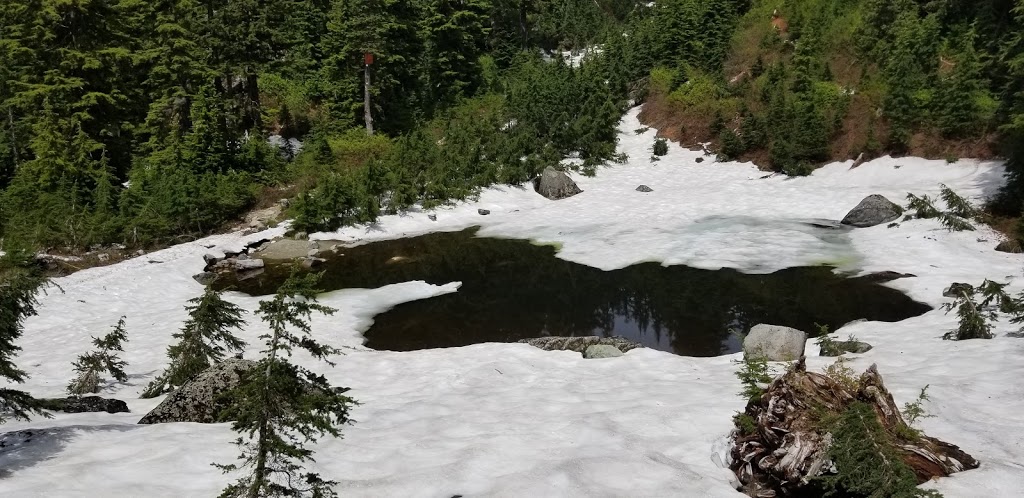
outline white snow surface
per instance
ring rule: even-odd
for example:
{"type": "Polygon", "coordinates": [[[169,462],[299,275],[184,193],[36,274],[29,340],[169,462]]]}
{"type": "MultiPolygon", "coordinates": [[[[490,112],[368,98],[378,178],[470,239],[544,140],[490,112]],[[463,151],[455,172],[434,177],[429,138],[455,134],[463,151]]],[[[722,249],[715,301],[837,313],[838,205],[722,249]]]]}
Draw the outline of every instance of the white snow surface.
{"type": "MultiPolygon", "coordinates": [[[[732,415],[743,408],[733,362],[739,357],[691,358],[640,348],[615,359],[587,360],[572,352],[546,352],[521,344],[481,344],[467,347],[396,353],[366,350],[361,337],[375,315],[399,303],[458,291],[458,282],[442,286],[410,282],[377,289],[352,289],[324,294],[322,301],[341,310],[335,317],[314,319],[313,333],[324,342],[349,350],[334,368],[296,356],[361,402],[343,439],[326,438],[316,444],[316,471],[335,481],[342,496],[735,496],[732,473],[723,467],[732,415]]],[[[360,243],[481,225],[481,236],[526,238],[559,245],[559,257],[607,270],[647,261],[764,273],[796,265],[830,263],[858,272],[889,270],[916,274],[890,285],[936,307],[945,302],[941,290],[953,281],[977,283],[986,278],[1010,281],[1012,290],[1020,290],[1024,257],[993,251],[999,237],[989,230],[950,234],[930,219],[824,235],[802,223],[812,219],[839,219],[866,195],[880,193],[900,203],[907,192],[937,194],[940,182],[977,200],[994,193],[1002,181],[1002,165],[992,162],[881,158],[851,170],[850,163],[832,164],[805,178],[768,177],[750,164],[724,163],[675,146],[658,162],[649,161],[655,131],[638,134],[637,109],[622,119],[619,148],[631,156],[627,164],[603,167],[595,178],[575,177],[584,192],[567,200],[549,201],[526,188],[496,187],[483,191],[479,200],[435,211],[437,223],[419,211],[315,237],[360,243]],[[640,183],[655,189],[649,194],[634,191],[640,183]]],[[[37,396],[59,396],[70,379],[70,363],[123,315],[127,315],[129,382],[107,384],[102,395],[127,400],[132,414],[66,414],[3,425],[1,432],[36,429],[32,442],[0,449],[0,496],[214,496],[232,479],[209,464],[230,463],[238,453],[228,424],[134,424],[161,399],[138,400],[139,392],[165,366],[165,350],[186,316],[182,305],[203,290],[190,276],[202,270],[202,255],[282,232],[281,227],[252,235],[219,235],[58,279],[42,301],[40,316],[29,319],[17,363],[32,376],[22,387],[37,396]]],[[[940,309],[899,323],[860,322],[839,329],[837,338],[851,334],[876,346],[850,363],[857,371],[876,363],[899,404],[912,400],[925,384],[932,401],[924,405],[934,416],[918,423],[925,433],[957,444],[982,462],[981,468],[927,484],[951,497],[1013,497],[1024,487],[1024,339],[1006,336],[1014,328],[1002,322],[996,339],[952,342],[940,338],[956,321],[940,309]]],[[[821,369],[830,362],[808,344],[809,368],[821,369]]],[[[227,298],[252,312],[258,299],[231,292],[227,298]]],[[[243,337],[253,343],[264,327],[251,316],[243,337]]]]}

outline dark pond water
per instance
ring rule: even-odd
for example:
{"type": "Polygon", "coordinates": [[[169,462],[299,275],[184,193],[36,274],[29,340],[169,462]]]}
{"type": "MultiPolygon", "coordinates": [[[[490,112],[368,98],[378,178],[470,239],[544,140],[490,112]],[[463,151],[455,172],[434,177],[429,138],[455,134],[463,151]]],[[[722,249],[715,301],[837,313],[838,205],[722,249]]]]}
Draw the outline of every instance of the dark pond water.
{"type": "MultiPolygon", "coordinates": [[[[814,334],[817,322],[833,329],[857,319],[893,322],[922,314],[932,308],[870,279],[838,277],[829,267],[793,268],[766,275],[750,275],[727,269],[713,271],[648,263],[608,272],[556,258],[554,247],[534,245],[527,241],[475,237],[475,228],[464,232],[431,234],[419,237],[380,242],[343,250],[343,256],[333,256],[323,267],[322,289],[373,288],[417,279],[438,285],[461,280],[462,286],[457,293],[406,303],[375,317],[375,324],[365,333],[368,348],[402,351],[459,346],[487,342],[513,342],[525,338],[562,335],[624,336],[650,347],[690,356],[712,356],[739,351],[741,343],[734,331],[745,331],[759,322],[795,327],[814,334]]],[[[271,267],[261,276],[239,282],[220,282],[255,296],[273,293],[289,271],[283,267],[271,267]]]]}

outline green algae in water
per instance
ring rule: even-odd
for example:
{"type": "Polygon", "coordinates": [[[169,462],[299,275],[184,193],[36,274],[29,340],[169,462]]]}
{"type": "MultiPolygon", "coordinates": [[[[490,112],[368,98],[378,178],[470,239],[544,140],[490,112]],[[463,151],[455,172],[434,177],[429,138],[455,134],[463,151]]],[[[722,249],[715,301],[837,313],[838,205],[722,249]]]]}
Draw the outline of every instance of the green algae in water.
{"type": "MultiPolygon", "coordinates": [[[[732,269],[706,270],[648,262],[613,271],[604,271],[556,258],[553,246],[512,239],[478,238],[472,229],[461,232],[436,233],[413,238],[383,241],[345,249],[323,265],[322,289],[369,288],[415,280],[441,285],[460,280],[463,286],[455,293],[399,305],[375,317],[373,326],[365,333],[368,348],[402,351],[459,346],[487,342],[510,342],[540,336],[622,336],[650,347],[689,356],[714,356],[738,351],[741,345],[733,331],[745,331],[757,323],[784,325],[815,333],[817,322],[833,330],[855,319],[894,322],[925,313],[931,308],[869,278],[844,278],[825,266],[792,268],[769,274],[745,274],[732,269]]],[[[279,265],[250,280],[217,282],[256,296],[273,293],[289,272],[288,265],[279,265]]]]}

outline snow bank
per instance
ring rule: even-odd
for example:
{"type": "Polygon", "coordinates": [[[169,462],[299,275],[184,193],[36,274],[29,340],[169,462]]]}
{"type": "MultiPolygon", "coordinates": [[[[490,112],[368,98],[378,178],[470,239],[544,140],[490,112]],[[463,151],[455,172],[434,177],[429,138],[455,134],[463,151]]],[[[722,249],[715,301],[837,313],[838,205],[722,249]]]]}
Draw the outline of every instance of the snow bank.
{"type": "MultiPolygon", "coordinates": [[[[372,290],[352,289],[325,294],[322,301],[341,310],[335,317],[315,319],[313,332],[326,342],[350,351],[335,368],[309,363],[361,402],[343,440],[325,439],[316,446],[319,472],[341,482],[339,493],[350,496],[734,496],[731,473],[720,466],[733,413],[743,407],[731,357],[687,358],[651,350],[634,350],[617,359],[585,360],[571,352],[544,352],[522,344],[484,344],[460,348],[399,353],[365,350],[359,343],[373,316],[399,303],[457,291],[458,283],[439,286],[410,282],[372,290]]],[[[607,270],[645,261],[766,272],[789,266],[829,262],[857,271],[893,270],[918,275],[890,284],[938,307],[943,288],[952,281],[1010,280],[1018,291],[1024,257],[994,252],[997,236],[989,231],[949,234],[929,219],[832,234],[805,225],[811,218],[839,219],[866,195],[880,193],[899,203],[907,192],[936,194],[941,182],[972,198],[990,195],[1001,182],[999,163],[882,158],[851,170],[849,163],[833,164],[806,178],[769,177],[749,164],[721,163],[672,145],[669,155],[654,163],[649,160],[654,131],[638,134],[635,109],[622,120],[620,148],[631,156],[628,164],[602,169],[596,178],[577,177],[582,195],[552,202],[526,189],[504,187],[485,190],[478,201],[436,211],[437,223],[421,212],[383,218],[378,224],[314,236],[364,242],[481,225],[484,237],[523,237],[560,246],[560,257],[607,270]],[[653,187],[652,193],[634,192],[639,183],[653,187]],[[477,208],[491,209],[491,216],[478,216],[477,208]]],[[[127,315],[129,382],[108,387],[103,394],[127,400],[133,414],[81,414],[7,424],[0,430],[43,429],[33,442],[0,449],[0,467],[10,471],[0,482],[2,496],[214,496],[230,479],[208,463],[231,462],[236,453],[228,425],[170,424],[140,427],[133,423],[161,400],[137,400],[138,392],[163,368],[165,348],[184,318],[183,304],[202,290],[190,277],[203,269],[202,253],[233,248],[284,229],[249,236],[221,235],[63,278],[42,301],[41,316],[29,320],[18,362],[32,376],[23,387],[39,396],[59,395],[70,377],[70,362],[122,315],[127,315]]],[[[959,445],[982,462],[982,468],[929,484],[949,496],[1018,496],[1024,485],[1024,383],[1024,340],[1004,336],[1011,328],[1003,323],[996,339],[956,342],[940,340],[956,321],[939,310],[895,324],[866,322],[845,326],[837,335],[853,334],[876,347],[851,363],[858,370],[876,362],[899,404],[913,399],[925,384],[933,400],[924,407],[937,416],[919,423],[927,433],[959,445]]],[[[227,298],[252,311],[257,299],[233,293],[227,298]]],[[[243,334],[251,343],[264,328],[255,322],[243,334]]],[[[808,367],[823,368],[830,360],[812,356],[808,367]]]]}

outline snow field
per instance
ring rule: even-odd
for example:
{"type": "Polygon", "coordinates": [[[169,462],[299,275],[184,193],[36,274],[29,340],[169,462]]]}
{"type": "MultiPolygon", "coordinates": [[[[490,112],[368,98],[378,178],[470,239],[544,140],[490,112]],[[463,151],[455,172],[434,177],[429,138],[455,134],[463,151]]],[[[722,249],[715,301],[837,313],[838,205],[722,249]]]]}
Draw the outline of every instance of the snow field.
{"type": "MultiPolygon", "coordinates": [[[[733,362],[739,355],[702,359],[640,349],[615,359],[585,360],[571,352],[545,352],[522,344],[489,344],[401,353],[371,351],[361,347],[361,336],[377,314],[399,303],[458,291],[458,283],[439,286],[410,282],[377,289],[352,289],[325,294],[321,301],[340,310],[334,317],[314,319],[314,333],[324,342],[350,351],[333,368],[296,356],[361,402],[343,439],[325,439],[316,444],[316,470],[338,482],[342,496],[734,496],[731,471],[720,467],[733,414],[743,408],[733,362]]],[[[654,131],[635,134],[640,125],[633,109],[620,126],[620,150],[630,155],[629,163],[602,168],[595,178],[574,176],[584,193],[554,203],[525,188],[497,187],[483,191],[477,201],[435,211],[439,221],[429,222],[426,211],[386,217],[372,227],[353,227],[313,237],[358,243],[482,225],[480,236],[525,238],[559,245],[559,257],[607,270],[647,261],[759,272],[827,262],[855,272],[888,270],[916,274],[889,284],[936,308],[943,303],[942,289],[953,281],[1010,280],[1012,291],[1021,291],[1024,257],[992,251],[999,237],[987,229],[951,234],[929,219],[831,234],[804,224],[813,218],[839,219],[866,195],[880,193],[900,204],[907,192],[937,194],[940,182],[976,200],[995,192],[1003,177],[1000,163],[882,158],[851,170],[850,163],[832,164],[805,178],[768,177],[750,164],[721,163],[671,144],[669,156],[650,162],[654,131]],[[633,191],[639,183],[653,187],[651,194],[633,191]]],[[[17,363],[32,376],[22,387],[37,396],[60,396],[71,377],[70,362],[126,314],[129,382],[109,386],[102,395],[126,400],[133,414],[71,414],[3,425],[1,432],[43,428],[34,441],[0,451],[0,496],[215,496],[231,479],[209,463],[230,463],[236,454],[229,425],[173,424],[138,426],[133,424],[160,401],[136,399],[143,388],[166,365],[165,349],[185,318],[184,303],[203,290],[190,276],[202,270],[202,254],[284,232],[278,227],[256,235],[224,234],[61,278],[43,299],[39,317],[29,319],[17,363]]],[[[852,334],[876,347],[848,364],[858,372],[875,362],[901,406],[929,384],[927,410],[936,416],[918,423],[928,434],[957,444],[981,461],[983,467],[926,485],[952,497],[1015,497],[1024,485],[1024,385],[1024,339],[1005,336],[1014,328],[1002,322],[995,340],[944,342],[940,336],[955,326],[955,317],[939,310],[895,324],[864,322],[844,326],[835,336],[852,334]]],[[[256,356],[263,327],[251,314],[243,337],[251,343],[246,356],[256,356]]],[[[227,299],[254,311],[259,300],[232,292],[227,299]]],[[[830,363],[808,344],[809,368],[820,369],[830,363]]]]}

